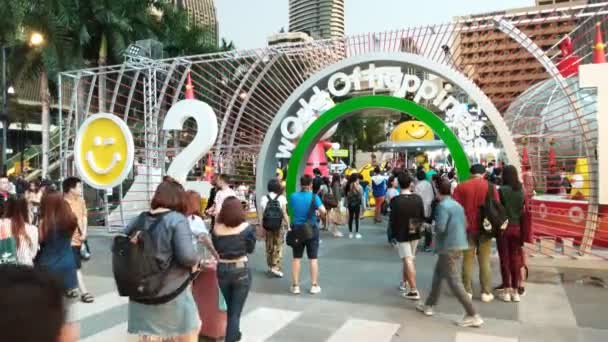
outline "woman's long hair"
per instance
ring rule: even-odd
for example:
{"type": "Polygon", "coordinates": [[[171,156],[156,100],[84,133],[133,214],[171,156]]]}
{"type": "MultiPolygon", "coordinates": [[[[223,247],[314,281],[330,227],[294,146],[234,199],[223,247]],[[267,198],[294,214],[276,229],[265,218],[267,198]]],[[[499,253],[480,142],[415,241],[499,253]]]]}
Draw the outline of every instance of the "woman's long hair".
{"type": "Polygon", "coordinates": [[[186,192],[186,216],[201,216],[201,197],[199,193],[195,191],[191,190],[190,190],[186,192]]]}
{"type": "Polygon", "coordinates": [[[64,199],[61,193],[55,191],[46,193],[42,198],[40,210],[41,214],[41,222],[39,230],[40,241],[45,241],[50,234],[52,230],[57,230],[61,233],[67,236],[72,236],[75,230],[78,229],[78,223],[76,218],[69,205],[64,199]]]}
{"type": "Polygon", "coordinates": [[[345,188],[345,192],[347,195],[350,191],[354,191],[356,186],[360,180],[359,175],[358,173],[354,173],[350,175],[345,188]]]}
{"type": "Polygon", "coordinates": [[[27,234],[25,230],[25,226],[28,220],[29,213],[28,212],[28,206],[27,202],[24,197],[18,198],[14,198],[12,197],[8,199],[6,215],[5,217],[11,221],[11,226],[12,234],[15,238],[17,248],[20,248],[22,240],[23,238],[32,246],[33,242],[27,234]]]}
{"type": "Polygon", "coordinates": [[[503,185],[507,185],[511,187],[514,191],[519,191],[523,189],[522,184],[519,179],[517,169],[512,165],[506,165],[502,173],[502,181],[503,185]]]}
{"type": "Polygon", "coordinates": [[[341,184],[341,178],[339,174],[338,173],[334,173],[332,176],[331,187],[333,187],[337,184],[339,187],[341,184]]]}

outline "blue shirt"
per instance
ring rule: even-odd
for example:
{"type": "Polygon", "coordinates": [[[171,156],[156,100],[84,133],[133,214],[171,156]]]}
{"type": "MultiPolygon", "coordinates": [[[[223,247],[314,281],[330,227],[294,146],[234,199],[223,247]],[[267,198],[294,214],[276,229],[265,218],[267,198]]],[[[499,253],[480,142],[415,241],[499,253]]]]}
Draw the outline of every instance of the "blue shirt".
{"type": "Polygon", "coordinates": [[[436,236],[435,240],[436,246],[436,252],[439,254],[445,254],[454,251],[460,251],[468,249],[468,243],[466,231],[466,221],[464,209],[460,204],[450,197],[445,197],[438,205],[435,212],[435,228],[436,236]]]}
{"type": "MultiPolygon", "coordinates": [[[[298,192],[294,193],[290,196],[289,205],[291,209],[293,214],[292,223],[295,225],[300,225],[306,223],[310,218],[314,226],[316,223],[316,217],[313,211],[311,219],[310,214],[310,210],[312,199],[313,193],[309,191],[306,192],[298,192]]],[[[314,194],[314,210],[316,210],[323,205],[321,200],[318,195],[314,194]]]]}

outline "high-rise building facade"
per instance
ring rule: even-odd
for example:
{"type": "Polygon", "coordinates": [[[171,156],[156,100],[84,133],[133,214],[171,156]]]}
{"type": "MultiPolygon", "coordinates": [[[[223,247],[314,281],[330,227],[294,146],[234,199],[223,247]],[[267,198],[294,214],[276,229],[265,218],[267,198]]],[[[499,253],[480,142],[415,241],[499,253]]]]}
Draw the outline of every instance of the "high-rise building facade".
{"type": "Polygon", "coordinates": [[[197,25],[211,29],[210,39],[212,40],[213,45],[217,45],[219,40],[218,35],[218,23],[215,5],[213,0],[173,0],[177,6],[187,10],[189,16],[189,20],[197,25]]]}
{"type": "Polygon", "coordinates": [[[344,14],[344,0],[289,0],[289,32],[303,32],[315,39],[326,39],[343,37],[345,33],[344,14]]]}
{"type": "Polygon", "coordinates": [[[533,83],[547,79],[548,75],[543,67],[532,55],[523,52],[523,48],[511,38],[497,29],[492,25],[494,17],[498,16],[510,21],[519,29],[525,33],[545,52],[577,26],[578,20],[574,14],[581,10],[570,8],[587,5],[587,1],[558,0],[536,0],[538,6],[458,17],[454,19],[466,28],[459,33],[457,38],[455,55],[460,68],[470,74],[484,92],[496,105],[499,110],[506,110],[510,103],[533,83]]]}

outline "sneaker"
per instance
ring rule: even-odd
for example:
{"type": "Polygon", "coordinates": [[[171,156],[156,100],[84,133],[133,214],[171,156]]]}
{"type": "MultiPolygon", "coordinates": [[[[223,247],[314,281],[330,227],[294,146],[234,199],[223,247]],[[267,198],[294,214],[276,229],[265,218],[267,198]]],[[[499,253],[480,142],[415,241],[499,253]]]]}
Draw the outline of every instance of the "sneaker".
{"type": "Polygon", "coordinates": [[[521,300],[519,293],[516,291],[512,294],[511,298],[512,302],[519,303],[521,300]]]}
{"type": "Polygon", "coordinates": [[[482,318],[478,315],[474,315],[476,316],[466,316],[459,322],[456,324],[462,327],[480,327],[484,322],[482,318]]]}
{"type": "Polygon", "coordinates": [[[526,287],[519,287],[517,293],[518,291],[519,296],[523,296],[521,297],[525,296],[526,293],[525,288],[526,287]]]}
{"type": "Polygon", "coordinates": [[[300,286],[298,285],[292,285],[290,291],[291,293],[295,295],[299,295],[301,293],[300,286]]]}
{"type": "Polygon", "coordinates": [[[511,297],[511,292],[507,290],[503,290],[503,291],[497,294],[498,298],[505,302],[511,302],[512,298],[511,297]]]}
{"type": "Polygon", "coordinates": [[[270,272],[273,275],[278,278],[283,278],[284,276],[284,274],[280,271],[275,269],[271,269],[270,272]]]}
{"type": "Polygon", "coordinates": [[[322,290],[320,286],[316,285],[312,285],[312,288],[311,286],[309,293],[315,295],[313,294],[317,294],[321,293],[322,290]]]}
{"type": "Polygon", "coordinates": [[[357,239],[361,239],[362,237],[363,236],[359,233],[356,233],[355,238],[357,239]]]}
{"type": "Polygon", "coordinates": [[[474,299],[473,298],[473,294],[471,293],[470,293],[467,292],[468,297],[469,295],[470,300],[474,299]]]}
{"type": "Polygon", "coordinates": [[[353,239],[354,236],[353,233],[349,233],[349,239],[353,239]]]}
{"type": "Polygon", "coordinates": [[[424,315],[429,316],[433,316],[434,312],[433,311],[433,307],[431,306],[426,305],[422,302],[419,302],[416,306],[416,310],[423,313],[424,315]]]}
{"type": "Polygon", "coordinates": [[[403,293],[402,296],[403,297],[410,300],[420,300],[420,295],[418,291],[416,290],[411,290],[411,291],[407,293],[403,293]]]}
{"type": "Polygon", "coordinates": [[[496,294],[499,295],[504,292],[505,292],[506,288],[502,285],[499,285],[501,286],[496,287],[493,289],[496,294]]]}
{"type": "Polygon", "coordinates": [[[333,236],[337,238],[342,237],[343,237],[343,234],[341,232],[337,231],[333,233],[333,236]]]}
{"type": "Polygon", "coordinates": [[[404,282],[400,282],[400,284],[398,288],[401,292],[408,292],[408,287],[406,283],[404,282]]]}
{"type": "Polygon", "coordinates": [[[483,293],[481,295],[481,301],[485,303],[488,303],[493,301],[494,299],[494,295],[490,293],[489,294],[483,293]]]}

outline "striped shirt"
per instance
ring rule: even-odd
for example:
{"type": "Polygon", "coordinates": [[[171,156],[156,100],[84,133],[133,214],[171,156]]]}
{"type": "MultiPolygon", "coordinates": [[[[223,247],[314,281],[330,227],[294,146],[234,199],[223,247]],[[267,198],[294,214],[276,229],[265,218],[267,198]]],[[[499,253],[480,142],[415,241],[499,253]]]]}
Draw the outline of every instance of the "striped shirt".
{"type": "MultiPolygon", "coordinates": [[[[26,223],[25,226],[25,233],[29,239],[29,240],[23,236],[19,237],[19,241],[16,255],[18,264],[33,266],[33,261],[39,250],[38,233],[38,229],[33,225],[26,223]]],[[[9,218],[0,219],[0,230],[3,236],[12,236],[11,222],[9,218]]]]}

